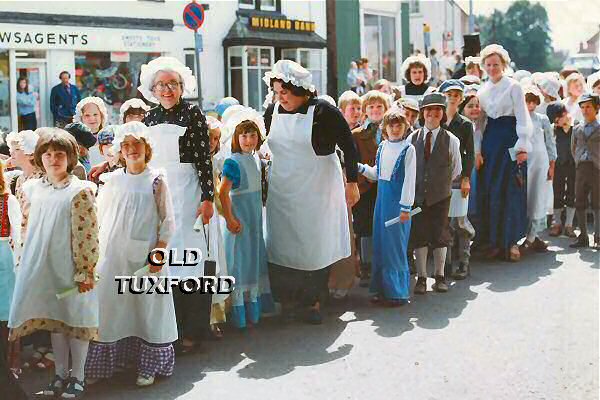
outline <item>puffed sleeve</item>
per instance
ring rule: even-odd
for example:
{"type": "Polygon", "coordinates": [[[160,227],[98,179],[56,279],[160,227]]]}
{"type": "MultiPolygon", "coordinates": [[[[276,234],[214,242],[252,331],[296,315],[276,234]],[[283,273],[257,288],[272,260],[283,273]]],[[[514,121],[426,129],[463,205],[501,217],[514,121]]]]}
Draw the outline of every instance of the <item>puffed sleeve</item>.
{"type": "Polygon", "coordinates": [[[71,240],[73,259],[75,269],[74,282],[84,282],[89,277],[93,277],[99,251],[97,213],[94,192],[89,188],[85,188],[74,197],[71,203],[71,240]]]}
{"type": "Polygon", "coordinates": [[[552,127],[549,120],[547,116],[541,115],[543,131],[544,133],[545,144],[548,155],[550,161],[554,161],[557,159],[557,155],[556,142],[552,127]]]}
{"type": "Polygon", "coordinates": [[[406,151],[404,163],[405,165],[405,173],[400,202],[400,211],[410,212],[414,202],[416,179],[416,152],[414,147],[411,143],[406,151]]]}
{"type": "Polygon", "coordinates": [[[155,179],[153,185],[154,196],[157,207],[159,219],[158,234],[158,241],[162,241],[168,243],[172,236],[175,230],[175,224],[172,200],[167,182],[164,175],[160,174],[155,179]]]}
{"type": "Polygon", "coordinates": [[[222,176],[228,179],[233,182],[232,188],[235,189],[239,188],[241,174],[239,166],[237,162],[230,158],[225,160],[223,168],[222,176]]]}
{"type": "Polygon", "coordinates": [[[533,127],[532,123],[526,104],[522,88],[518,83],[512,84],[511,93],[511,97],[513,105],[513,108],[516,120],[516,128],[518,139],[515,145],[515,149],[518,151],[522,151],[529,152],[531,149],[530,139],[533,127]]]}

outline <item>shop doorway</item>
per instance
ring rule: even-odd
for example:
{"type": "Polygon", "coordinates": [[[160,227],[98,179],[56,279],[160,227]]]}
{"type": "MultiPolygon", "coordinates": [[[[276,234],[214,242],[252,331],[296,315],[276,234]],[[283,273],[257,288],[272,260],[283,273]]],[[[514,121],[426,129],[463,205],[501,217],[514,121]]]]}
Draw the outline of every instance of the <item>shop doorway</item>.
{"type": "MultiPolygon", "coordinates": [[[[36,98],[35,110],[37,123],[37,127],[52,126],[52,124],[48,124],[49,106],[49,101],[46,74],[46,67],[45,62],[17,60],[16,64],[17,80],[23,77],[28,79],[29,83],[29,90],[36,98]]],[[[19,130],[22,130],[21,121],[19,121],[19,130]]]]}

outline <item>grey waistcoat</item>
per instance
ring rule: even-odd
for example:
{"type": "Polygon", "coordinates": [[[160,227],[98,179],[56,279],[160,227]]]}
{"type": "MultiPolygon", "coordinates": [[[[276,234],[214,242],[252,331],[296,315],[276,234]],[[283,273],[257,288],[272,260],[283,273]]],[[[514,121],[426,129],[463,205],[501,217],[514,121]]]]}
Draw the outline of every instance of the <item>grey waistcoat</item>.
{"type": "Polygon", "coordinates": [[[430,206],[448,198],[451,194],[452,182],[451,178],[452,168],[449,146],[450,142],[450,138],[447,132],[441,128],[437,135],[429,160],[426,162],[424,157],[425,137],[423,133],[425,128],[420,128],[417,134],[413,135],[412,142],[416,151],[416,176],[415,205],[423,205],[430,206]]]}

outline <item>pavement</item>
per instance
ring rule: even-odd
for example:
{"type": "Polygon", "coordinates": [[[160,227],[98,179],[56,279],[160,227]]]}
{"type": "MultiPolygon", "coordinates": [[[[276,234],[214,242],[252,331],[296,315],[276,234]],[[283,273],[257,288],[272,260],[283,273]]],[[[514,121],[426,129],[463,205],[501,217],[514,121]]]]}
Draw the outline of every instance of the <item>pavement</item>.
{"type": "MultiPolygon", "coordinates": [[[[284,324],[275,317],[265,319],[248,335],[228,330],[223,341],[209,342],[207,352],[177,358],[175,374],[171,378],[159,380],[152,387],[137,389],[133,373],[89,386],[86,396],[88,400],[217,399],[234,398],[242,400],[289,399],[405,399],[430,400],[439,399],[550,400],[593,400],[599,398],[599,282],[600,252],[588,249],[579,252],[567,247],[572,239],[552,238],[550,253],[527,255],[521,263],[492,262],[473,260],[471,277],[464,281],[452,282],[449,293],[440,294],[429,291],[423,296],[413,297],[410,304],[394,309],[379,308],[368,303],[366,289],[355,288],[347,301],[330,305],[326,310],[323,326],[312,326],[297,322],[284,324]]],[[[28,371],[21,380],[29,393],[40,391],[51,379],[50,373],[28,371]]],[[[428,291],[434,281],[428,279],[428,291]]]]}

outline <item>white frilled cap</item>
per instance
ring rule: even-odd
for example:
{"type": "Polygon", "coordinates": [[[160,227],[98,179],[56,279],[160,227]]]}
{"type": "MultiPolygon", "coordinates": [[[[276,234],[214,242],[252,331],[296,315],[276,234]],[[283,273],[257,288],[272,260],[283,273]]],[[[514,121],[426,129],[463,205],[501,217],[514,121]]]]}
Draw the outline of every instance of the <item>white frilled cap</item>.
{"type": "Polygon", "coordinates": [[[147,112],[150,108],[144,101],[138,98],[133,98],[124,102],[120,108],[120,121],[125,122],[124,120],[124,116],[127,111],[131,108],[140,108],[147,112]]]}
{"type": "Polygon", "coordinates": [[[271,71],[267,71],[262,79],[266,83],[267,87],[271,87],[271,79],[280,79],[297,87],[301,87],[315,94],[316,89],[312,82],[312,74],[306,69],[296,62],[289,60],[279,60],[274,65],[271,71]]]}
{"type": "Polygon", "coordinates": [[[268,108],[269,105],[273,103],[274,96],[274,92],[272,91],[270,87],[269,86],[268,92],[265,97],[265,99],[262,106],[264,109],[268,108]]]}
{"type": "Polygon", "coordinates": [[[343,92],[338,99],[338,107],[340,106],[342,102],[346,102],[355,101],[362,103],[361,97],[355,92],[350,90],[346,90],[348,91],[343,92]]]}
{"type": "Polygon", "coordinates": [[[537,81],[537,86],[544,92],[548,95],[553,97],[557,100],[560,99],[559,91],[561,87],[560,81],[556,79],[551,75],[545,74],[537,81]]]}
{"type": "Polygon", "coordinates": [[[255,123],[259,127],[260,133],[264,141],[266,134],[266,129],[264,121],[262,114],[261,114],[252,108],[248,107],[240,106],[244,108],[239,110],[230,116],[227,120],[224,125],[225,126],[226,138],[223,134],[221,141],[224,142],[232,137],[238,124],[245,121],[251,121],[255,123]]]}
{"type": "Polygon", "coordinates": [[[335,107],[337,107],[335,101],[331,96],[327,95],[321,95],[316,98],[327,101],[330,104],[335,107]]]}
{"type": "Polygon", "coordinates": [[[508,53],[503,46],[496,44],[490,44],[483,49],[480,53],[480,57],[482,64],[486,58],[496,53],[505,63],[507,67],[510,65],[511,60],[508,53]]]}
{"type": "Polygon", "coordinates": [[[472,63],[480,66],[480,68],[482,64],[482,60],[481,57],[479,57],[469,56],[465,58],[465,65],[467,66],[472,63]]]}
{"type": "Polygon", "coordinates": [[[120,151],[122,142],[124,141],[127,136],[132,136],[139,140],[140,138],[144,138],[147,143],[154,149],[154,144],[150,137],[150,131],[148,127],[143,123],[138,121],[133,121],[117,126],[114,130],[115,134],[113,142],[113,147],[116,154],[120,151]]]}
{"type": "Polygon", "coordinates": [[[585,87],[586,83],[584,76],[579,73],[572,73],[565,79],[567,86],[570,82],[578,80],[583,84],[585,91],[585,87]]]}
{"type": "Polygon", "coordinates": [[[529,78],[532,76],[531,72],[530,72],[526,70],[517,70],[513,75],[513,79],[514,79],[519,82],[523,82],[521,81],[525,78],[529,78]]]}
{"type": "Polygon", "coordinates": [[[81,100],[76,106],[76,112],[74,117],[74,121],[83,123],[82,119],[83,109],[87,104],[93,104],[97,106],[102,116],[102,122],[100,126],[100,130],[101,129],[108,124],[108,112],[105,104],[103,100],[99,97],[91,96],[93,97],[88,97],[81,100]]]}
{"type": "Polygon", "coordinates": [[[587,82],[588,88],[590,92],[593,92],[593,88],[594,84],[600,80],[600,71],[598,72],[597,72],[588,76],[587,78],[587,82]]]}
{"type": "Polygon", "coordinates": [[[426,71],[427,77],[424,83],[428,82],[431,77],[431,61],[427,57],[422,54],[417,54],[419,55],[410,56],[405,59],[402,65],[401,70],[401,75],[403,79],[406,75],[406,71],[407,72],[410,65],[414,63],[419,63],[423,65],[426,71]]]}
{"type": "Polygon", "coordinates": [[[173,57],[161,56],[141,66],[140,85],[138,89],[147,100],[154,103],[159,103],[159,100],[155,98],[152,92],[152,87],[154,84],[155,75],[160,71],[175,72],[179,74],[183,83],[183,96],[190,96],[194,94],[197,86],[196,79],[193,74],[191,69],[187,67],[177,59],[173,57]]]}
{"type": "Polygon", "coordinates": [[[535,85],[539,85],[540,81],[545,77],[544,73],[540,72],[533,72],[531,76],[532,81],[535,85]]]}
{"type": "Polygon", "coordinates": [[[529,85],[523,85],[522,87],[523,91],[523,95],[532,94],[538,97],[540,101],[540,103],[542,103],[544,99],[542,94],[538,88],[537,86],[531,84],[529,85]]]}
{"type": "Polygon", "coordinates": [[[224,126],[223,125],[217,118],[211,116],[207,116],[206,118],[209,129],[220,129],[224,126]]]}
{"type": "Polygon", "coordinates": [[[479,84],[481,83],[481,79],[477,76],[473,75],[465,75],[458,80],[462,82],[466,85],[479,84]]]}
{"type": "Polygon", "coordinates": [[[39,138],[38,134],[31,130],[24,130],[19,132],[10,132],[6,137],[6,142],[8,146],[10,151],[12,151],[18,148],[22,150],[25,154],[29,155],[33,155],[39,138]]]}

